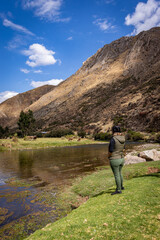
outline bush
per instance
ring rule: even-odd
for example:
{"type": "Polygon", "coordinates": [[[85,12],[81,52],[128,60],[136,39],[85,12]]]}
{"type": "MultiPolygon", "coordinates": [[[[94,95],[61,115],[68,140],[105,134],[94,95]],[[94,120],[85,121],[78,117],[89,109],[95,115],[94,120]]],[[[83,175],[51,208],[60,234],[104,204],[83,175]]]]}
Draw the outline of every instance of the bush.
{"type": "Polygon", "coordinates": [[[144,135],[139,132],[135,132],[131,130],[129,130],[126,136],[127,141],[128,140],[135,141],[144,140],[144,135]]]}
{"type": "Polygon", "coordinates": [[[19,127],[19,129],[21,132],[22,136],[33,135],[33,133],[35,129],[35,120],[33,116],[33,113],[29,108],[28,112],[24,113],[26,112],[21,111],[18,122],[17,123],[19,127]]]}
{"type": "Polygon", "coordinates": [[[112,136],[112,134],[107,132],[106,133],[100,132],[101,133],[97,133],[94,135],[94,139],[97,140],[102,140],[103,141],[110,140],[112,136]]]}
{"type": "Polygon", "coordinates": [[[58,137],[59,138],[66,135],[72,135],[73,133],[74,132],[70,129],[55,129],[45,135],[45,137],[58,137]]]}
{"type": "Polygon", "coordinates": [[[40,138],[44,137],[44,134],[42,132],[38,132],[34,134],[38,137],[36,138],[40,138]]]}
{"type": "Polygon", "coordinates": [[[160,131],[158,134],[157,132],[156,138],[157,139],[155,139],[157,143],[160,143],[160,131]]]}
{"type": "Polygon", "coordinates": [[[79,130],[81,131],[77,131],[79,132],[77,133],[79,137],[84,138],[86,136],[86,132],[83,130],[79,130]]]}
{"type": "Polygon", "coordinates": [[[9,128],[7,127],[3,128],[0,124],[0,138],[7,138],[9,135],[9,128]]]}

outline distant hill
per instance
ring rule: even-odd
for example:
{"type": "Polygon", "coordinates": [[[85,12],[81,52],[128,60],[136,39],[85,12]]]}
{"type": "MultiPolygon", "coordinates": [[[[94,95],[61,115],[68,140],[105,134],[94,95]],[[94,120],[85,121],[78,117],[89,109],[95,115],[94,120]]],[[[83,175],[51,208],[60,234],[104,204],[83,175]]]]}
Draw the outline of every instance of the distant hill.
{"type": "Polygon", "coordinates": [[[40,98],[40,97],[49,92],[55,88],[55,86],[45,85],[46,86],[39,87],[29,91],[22,93],[19,94],[13,97],[8,99],[0,104],[0,125],[3,126],[10,126],[8,127],[13,128],[17,127],[17,125],[16,123],[19,117],[19,115],[22,110],[25,111],[27,107],[28,107],[31,105],[40,98]]]}
{"type": "Polygon", "coordinates": [[[122,127],[140,131],[160,131],[160,53],[160,28],[158,27],[150,30],[142,32],[136,36],[128,37],[123,37],[109,44],[98,50],[96,54],[92,56],[84,62],[82,67],[76,73],[54,88],[49,91],[44,92],[36,98],[31,101],[27,101],[26,105],[20,101],[17,102],[18,95],[0,104],[0,124],[11,126],[15,125],[20,109],[26,110],[31,109],[41,129],[46,129],[50,130],[56,127],[68,127],[74,129],[81,126],[87,131],[94,131],[95,129],[105,131],[111,127],[113,123],[119,123],[122,127]],[[15,115],[11,110],[13,106],[17,110],[15,115]]]}

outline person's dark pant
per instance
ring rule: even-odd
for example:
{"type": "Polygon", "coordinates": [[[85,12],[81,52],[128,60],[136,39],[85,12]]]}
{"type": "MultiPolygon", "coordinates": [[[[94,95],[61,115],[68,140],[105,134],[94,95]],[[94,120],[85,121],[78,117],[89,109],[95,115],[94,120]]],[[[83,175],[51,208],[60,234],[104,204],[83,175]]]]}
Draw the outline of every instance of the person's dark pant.
{"type": "Polygon", "coordinates": [[[117,188],[116,190],[121,191],[121,189],[123,186],[123,177],[121,171],[124,164],[124,158],[120,159],[116,159],[110,160],[110,165],[114,175],[117,188]]]}

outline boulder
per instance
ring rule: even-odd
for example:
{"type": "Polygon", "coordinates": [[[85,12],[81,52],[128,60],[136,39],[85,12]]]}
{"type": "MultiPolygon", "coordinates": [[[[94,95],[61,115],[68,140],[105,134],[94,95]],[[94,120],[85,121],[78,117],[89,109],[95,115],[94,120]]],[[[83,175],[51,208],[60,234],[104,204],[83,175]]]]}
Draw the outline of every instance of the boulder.
{"type": "Polygon", "coordinates": [[[147,161],[143,158],[136,156],[130,155],[132,154],[127,154],[125,157],[125,165],[134,164],[142,162],[143,162],[147,161]]]}
{"type": "Polygon", "coordinates": [[[153,150],[147,150],[139,153],[138,156],[139,157],[140,157],[146,160],[147,161],[156,161],[160,160],[159,152],[155,149],[151,149],[153,150]]]}

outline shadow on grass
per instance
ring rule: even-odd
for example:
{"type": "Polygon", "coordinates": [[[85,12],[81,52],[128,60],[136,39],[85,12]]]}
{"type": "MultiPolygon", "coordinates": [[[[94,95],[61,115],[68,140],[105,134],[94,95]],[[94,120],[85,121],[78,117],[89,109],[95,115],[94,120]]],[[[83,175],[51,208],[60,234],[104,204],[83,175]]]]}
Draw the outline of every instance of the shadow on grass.
{"type": "MultiPolygon", "coordinates": [[[[156,177],[160,178],[160,170],[159,172],[147,174],[139,176],[136,176],[132,177],[132,179],[135,178],[152,177],[156,177]]],[[[92,197],[96,197],[104,194],[110,194],[116,190],[114,188],[110,188],[110,189],[105,190],[98,193],[92,196],[92,197]]]]}
{"type": "Polygon", "coordinates": [[[109,189],[105,191],[103,191],[92,196],[92,197],[96,197],[104,194],[110,194],[116,190],[114,189],[109,189]]]}
{"type": "Polygon", "coordinates": [[[132,178],[136,178],[147,177],[156,177],[160,178],[160,170],[159,172],[153,173],[148,174],[139,176],[135,176],[132,178]]]}

